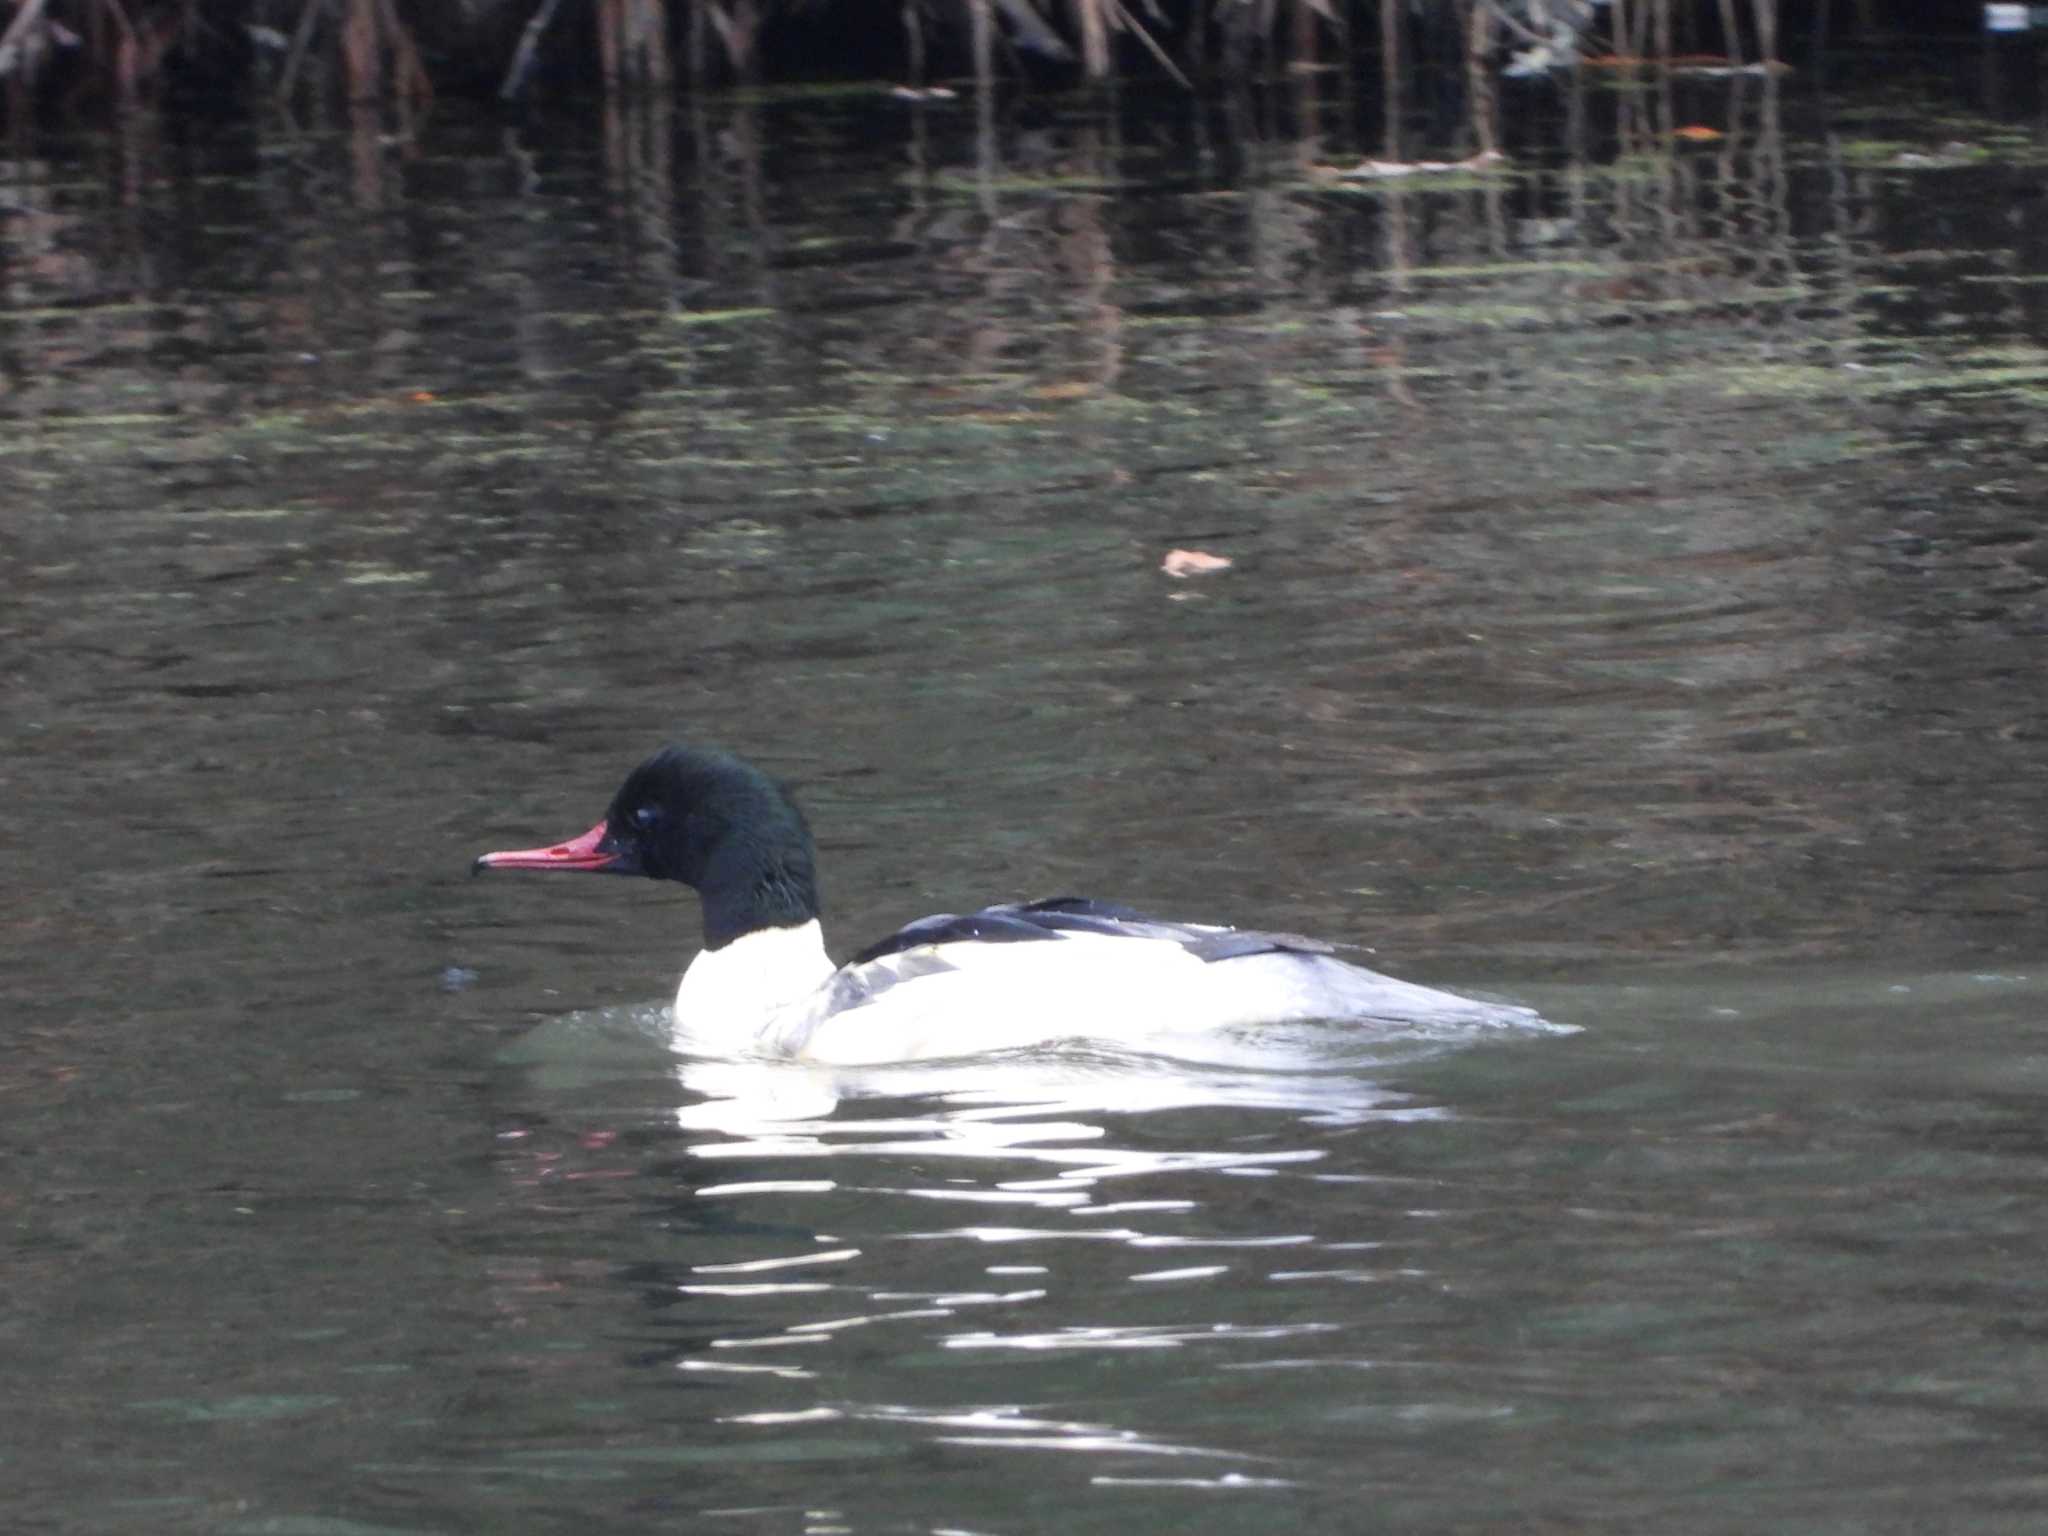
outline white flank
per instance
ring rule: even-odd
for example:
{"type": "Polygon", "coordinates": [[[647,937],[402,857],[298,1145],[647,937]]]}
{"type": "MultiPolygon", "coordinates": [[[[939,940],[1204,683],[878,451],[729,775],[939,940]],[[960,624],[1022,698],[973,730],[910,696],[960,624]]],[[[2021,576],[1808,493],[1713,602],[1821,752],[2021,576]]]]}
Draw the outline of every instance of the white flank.
{"type": "Polygon", "coordinates": [[[815,922],[799,928],[764,930],[697,957],[684,977],[675,1008],[678,1044],[691,1051],[761,1051],[837,1065],[862,1065],[971,1055],[1078,1039],[1125,1041],[1291,1020],[1371,1018],[1397,1024],[1473,1027],[1542,1025],[1532,1010],[1470,999],[1398,980],[1322,955],[1275,951],[1206,962],[1175,941],[1079,933],[1023,942],[953,941],[899,951],[834,977],[815,922]]]}

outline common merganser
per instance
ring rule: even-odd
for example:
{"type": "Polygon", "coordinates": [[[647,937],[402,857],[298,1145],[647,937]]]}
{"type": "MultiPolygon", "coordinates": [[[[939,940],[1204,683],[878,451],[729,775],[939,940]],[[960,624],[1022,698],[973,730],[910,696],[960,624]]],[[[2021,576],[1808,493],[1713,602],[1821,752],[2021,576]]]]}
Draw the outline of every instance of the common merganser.
{"type": "Polygon", "coordinates": [[[1403,1027],[1545,1026],[1533,1009],[1474,1000],[1400,981],[1334,958],[1332,945],[1297,935],[1159,920],[1111,903],[1066,897],[919,918],[835,968],[822,943],[812,834],[789,791],[752,765],[722,752],[669,745],[631,770],[601,821],[580,836],[551,846],[483,854],[472,867],[603,872],[677,881],[699,892],[704,945],[684,972],[672,1009],[678,1042],[690,1050],[770,1054],[847,1065],[966,1055],[1077,1038],[1114,1038],[1302,1020],[1372,1019],[1403,1027]]]}

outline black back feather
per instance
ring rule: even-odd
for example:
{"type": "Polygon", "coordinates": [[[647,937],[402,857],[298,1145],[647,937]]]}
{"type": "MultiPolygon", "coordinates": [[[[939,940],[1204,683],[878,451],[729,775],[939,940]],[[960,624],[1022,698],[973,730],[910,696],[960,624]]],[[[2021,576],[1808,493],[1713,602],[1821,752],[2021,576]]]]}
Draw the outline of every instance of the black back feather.
{"type": "Polygon", "coordinates": [[[920,918],[864,949],[849,963],[852,968],[921,946],[957,941],[1012,942],[1060,939],[1070,932],[1176,942],[1204,961],[1211,962],[1268,952],[1333,954],[1331,944],[1298,935],[1233,929],[1211,929],[1154,918],[1123,905],[1077,897],[1056,897],[1024,904],[1000,904],[966,914],[941,914],[920,918]]]}

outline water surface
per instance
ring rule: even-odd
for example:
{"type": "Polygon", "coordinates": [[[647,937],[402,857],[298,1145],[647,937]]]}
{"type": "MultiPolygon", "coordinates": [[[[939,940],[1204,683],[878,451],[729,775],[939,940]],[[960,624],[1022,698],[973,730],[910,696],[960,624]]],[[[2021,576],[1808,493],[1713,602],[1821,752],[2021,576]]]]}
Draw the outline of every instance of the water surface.
{"type": "Polygon", "coordinates": [[[1351,183],[1324,173],[1364,154],[1339,94],[1249,114],[1182,104],[903,111],[870,96],[727,101],[668,117],[498,123],[444,108],[414,140],[271,129],[54,141],[6,161],[0,390],[11,893],[0,935],[10,1045],[0,1081],[8,1285],[0,1464],[20,1528],[253,1533],[1176,1529],[2035,1530],[2048,1497],[2040,1430],[2044,806],[2040,145],[1960,104],[1895,91],[1847,99],[1741,82],[1535,111],[1501,172],[1351,183]],[[820,836],[829,936],[842,954],[919,912],[1068,890],[1365,944],[1379,969],[1530,1003],[1582,1033],[1456,1043],[1276,1031],[1177,1056],[1076,1049],[850,1074],[676,1060],[650,1017],[695,942],[690,898],[626,881],[467,882],[476,851],[580,831],[633,759],[672,734],[740,749],[796,782],[820,836]],[[1183,582],[1158,569],[1175,547],[1234,562],[1183,582]]]}

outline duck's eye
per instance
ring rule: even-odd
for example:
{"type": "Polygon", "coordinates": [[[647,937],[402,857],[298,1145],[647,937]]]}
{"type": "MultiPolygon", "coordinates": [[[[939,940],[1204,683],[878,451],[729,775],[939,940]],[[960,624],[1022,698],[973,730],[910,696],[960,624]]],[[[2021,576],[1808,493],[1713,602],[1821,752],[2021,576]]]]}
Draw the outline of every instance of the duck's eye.
{"type": "Polygon", "coordinates": [[[641,806],[634,811],[632,818],[636,826],[642,830],[650,830],[661,821],[661,813],[658,807],[650,806],[641,806]]]}

